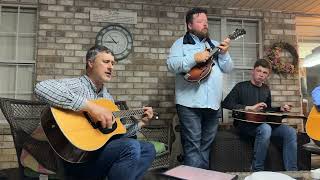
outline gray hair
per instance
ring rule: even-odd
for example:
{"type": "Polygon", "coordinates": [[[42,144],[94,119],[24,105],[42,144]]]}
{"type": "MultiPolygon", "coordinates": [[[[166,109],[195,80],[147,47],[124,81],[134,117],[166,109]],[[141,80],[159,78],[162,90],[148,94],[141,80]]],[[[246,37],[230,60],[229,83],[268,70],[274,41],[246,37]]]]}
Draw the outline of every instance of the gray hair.
{"type": "Polygon", "coordinates": [[[108,54],[112,54],[110,55],[114,56],[113,52],[111,50],[104,46],[98,45],[96,45],[92,47],[87,51],[86,58],[86,70],[88,66],[88,61],[94,61],[98,53],[104,52],[108,54]]]}

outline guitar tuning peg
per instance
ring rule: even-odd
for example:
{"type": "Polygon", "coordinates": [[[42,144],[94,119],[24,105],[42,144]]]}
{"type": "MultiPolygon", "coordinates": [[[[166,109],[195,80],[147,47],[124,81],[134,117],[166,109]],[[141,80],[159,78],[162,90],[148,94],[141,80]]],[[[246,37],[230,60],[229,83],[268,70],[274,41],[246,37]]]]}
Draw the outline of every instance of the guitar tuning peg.
{"type": "Polygon", "coordinates": [[[159,118],[158,113],[156,112],[154,112],[154,117],[157,121],[159,118]]]}

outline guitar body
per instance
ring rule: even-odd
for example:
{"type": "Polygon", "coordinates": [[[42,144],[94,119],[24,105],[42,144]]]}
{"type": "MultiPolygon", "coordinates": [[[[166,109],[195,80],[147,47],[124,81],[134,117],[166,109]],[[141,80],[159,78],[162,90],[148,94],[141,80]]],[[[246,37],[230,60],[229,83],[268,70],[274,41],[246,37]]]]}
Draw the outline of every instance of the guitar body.
{"type": "MultiPolygon", "coordinates": [[[[45,110],[41,118],[41,125],[48,139],[49,143],[56,153],[63,159],[69,162],[76,163],[86,162],[95,155],[91,152],[97,150],[103,146],[112,136],[126,133],[126,129],[122,123],[121,124],[120,118],[116,118],[116,120],[112,128],[108,133],[102,133],[99,128],[94,128],[85,115],[81,112],[74,112],[76,111],[61,109],[52,107],[45,110]]],[[[100,99],[91,101],[112,111],[119,111],[118,107],[111,101],[104,99],[100,99]]]]}
{"type": "Polygon", "coordinates": [[[232,117],[236,119],[237,120],[254,123],[259,123],[278,124],[282,124],[282,120],[285,118],[305,118],[304,116],[300,115],[293,115],[278,113],[271,113],[265,112],[267,113],[259,112],[251,112],[240,110],[233,110],[232,113],[232,117]]]}
{"type": "Polygon", "coordinates": [[[210,73],[211,73],[212,67],[214,65],[214,61],[211,59],[203,63],[200,63],[195,66],[187,73],[184,76],[185,79],[190,82],[199,82],[204,79],[207,78],[210,73]]]}
{"type": "Polygon", "coordinates": [[[309,114],[306,124],[306,131],[309,137],[315,140],[320,141],[320,113],[315,106],[313,106],[310,113],[309,114]]]}

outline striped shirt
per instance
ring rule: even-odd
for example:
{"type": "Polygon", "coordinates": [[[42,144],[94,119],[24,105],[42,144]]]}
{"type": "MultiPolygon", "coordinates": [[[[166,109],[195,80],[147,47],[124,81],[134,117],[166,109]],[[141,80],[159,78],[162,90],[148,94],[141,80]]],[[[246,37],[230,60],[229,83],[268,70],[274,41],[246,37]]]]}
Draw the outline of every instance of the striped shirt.
{"type": "MultiPolygon", "coordinates": [[[[53,79],[47,80],[37,83],[35,89],[35,94],[40,100],[49,104],[52,106],[59,107],[65,109],[69,109],[75,111],[79,111],[83,109],[87,100],[92,100],[101,98],[105,98],[114,102],[113,98],[105,87],[102,88],[100,92],[97,92],[97,88],[89,78],[88,76],[84,75],[77,78],[53,79]]],[[[134,136],[139,129],[137,122],[132,124],[124,124],[127,129],[127,133],[122,137],[127,137],[134,136]]]]}

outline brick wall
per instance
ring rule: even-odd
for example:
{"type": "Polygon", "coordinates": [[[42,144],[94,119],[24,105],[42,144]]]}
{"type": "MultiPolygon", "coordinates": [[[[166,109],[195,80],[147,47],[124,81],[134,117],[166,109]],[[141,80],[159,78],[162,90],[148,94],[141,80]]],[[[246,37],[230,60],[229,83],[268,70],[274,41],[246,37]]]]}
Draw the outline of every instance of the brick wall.
{"type": "MultiPolygon", "coordinates": [[[[144,3],[125,2],[121,3],[117,1],[81,1],[65,0],[61,1],[57,0],[39,0],[39,22],[37,68],[37,81],[53,78],[72,77],[84,73],[84,56],[87,49],[95,43],[95,38],[98,31],[109,23],[103,23],[91,22],[89,19],[89,13],[90,9],[119,9],[138,12],[138,23],[135,25],[130,25],[122,24],[132,32],[134,41],[134,47],[132,52],[126,59],[121,61],[115,66],[116,71],[114,79],[106,85],[117,100],[126,100],[130,107],[140,107],[143,105],[152,105],[160,114],[160,119],[172,119],[174,112],[174,76],[166,70],[166,58],[170,47],[174,41],[185,33],[184,16],[189,7],[144,3]]],[[[216,16],[224,16],[254,18],[258,18],[263,20],[263,32],[264,44],[266,47],[279,40],[282,40],[294,45],[296,44],[294,15],[274,12],[265,12],[242,10],[225,10],[210,8],[209,13],[216,16]]],[[[300,111],[300,95],[299,80],[298,76],[281,77],[277,75],[273,75],[270,81],[272,92],[276,94],[273,98],[275,104],[287,102],[295,104],[294,112],[300,111]]]]}
{"type": "MultiPolygon", "coordinates": [[[[85,63],[84,56],[87,49],[94,44],[97,32],[109,23],[89,22],[89,9],[118,9],[137,12],[138,16],[138,23],[134,25],[122,24],[133,34],[134,46],[132,53],[125,59],[119,62],[115,67],[115,76],[107,86],[116,100],[126,100],[131,108],[140,107],[144,105],[151,105],[159,112],[161,120],[170,120],[175,113],[174,100],[174,75],[168,72],[166,65],[166,59],[170,47],[174,41],[185,33],[184,17],[186,11],[190,8],[182,5],[167,5],[148,1],[144,2],[105,0],[38,0],[2,0],[1,3],[33,4],[38,7],[39,18],[38,20],[36,81],[54,78],[75,77],[84,73],[85,63]]],[[[280,40],[285,41],[296,46],[295,25],[294,14],[274,12],[266,12],[251,10],[240,10],[208,8],[210,15],[261,19],[263,28],[263,40],[265,48],[280,40]]],[[[286,77],[273,74],[269,81],[272,90],[274,105],[278,105],[287,102],[295,105],[294,112],[300,112],[301,103],[299,75],[290,75],[286,77]]],[[[16,166],[14,154],[13,144],[8,134],[2,133],[0,140],[1,147],[0,152],[0,168],[16,166]]],[[[159,121],[154,124],[163,123],[159,121]]]]}
{"type": "Polygon", "coordinates": [[[12,136],[11,135],[9,124],[5,123],[6,124],[0,123],[0,169],[4,169],[9,168],[18,167],[17,159],[12,136]]]}

